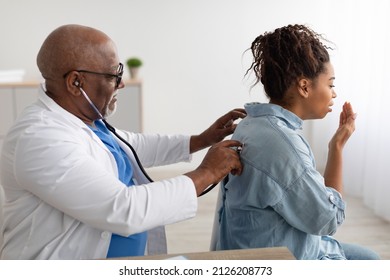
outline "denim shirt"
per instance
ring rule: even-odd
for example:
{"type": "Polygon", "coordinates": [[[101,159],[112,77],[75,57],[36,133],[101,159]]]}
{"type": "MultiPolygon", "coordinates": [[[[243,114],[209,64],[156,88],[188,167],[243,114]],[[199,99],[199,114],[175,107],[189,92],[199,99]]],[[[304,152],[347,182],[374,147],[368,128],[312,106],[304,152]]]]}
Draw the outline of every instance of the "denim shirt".
{"type": "Polygon", "coordinates": [[[324,185],[324,179],[316,169],[314,157],[308,143],[298,132],[302,126],[302,120],[291,112],[277,105],[271,104],[250,103],[245,105],[248,116],[239,123],[232,138],[238,140],[245,145],[240,155],[244,170],[240,176],[229,175],[229,180],[221,185],[222,197],[223,202],[219,214],[219,239],[217,243],[217,250],[249,248],[285,246],[290,250],[297,259],[345,259],[344,253],[338,242],[330,236],[335,233],[339,225],[343,223],[345,216],[344,212],[345,204],[338,192],[332,188],[324,185]]]}

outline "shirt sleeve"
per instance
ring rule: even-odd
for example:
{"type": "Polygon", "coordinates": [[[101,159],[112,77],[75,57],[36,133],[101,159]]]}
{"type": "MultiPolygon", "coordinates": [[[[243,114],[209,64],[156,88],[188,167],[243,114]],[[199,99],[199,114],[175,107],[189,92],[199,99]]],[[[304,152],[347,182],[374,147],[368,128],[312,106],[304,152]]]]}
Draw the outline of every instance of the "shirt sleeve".
{"type": "Polygon", "coordinates": [[[131,144],[136,151],[142,163],[145,167],[152,167],[166,165],[181,162],[189,162],[192,158],[189,152],[190,140],[190,136],[177,134],[173,135],[151,134],[146,134],[134,133],[122,131],[118,131],[123,138],[131,144]]]}
{"type": "Polygon", "coordinates": [[[283,195],[280,196],[281,200],[276,203],[273,207],[288,223],[302,231],[315,235],[331,235],[335,233],[339,225],[343,224],[345,217],[345,204],[340,195],[335,189],[325,186],[323,178],[319,172],[313,168],[306,167],[300,177],[289,186],[283,189],[283,195]]]}

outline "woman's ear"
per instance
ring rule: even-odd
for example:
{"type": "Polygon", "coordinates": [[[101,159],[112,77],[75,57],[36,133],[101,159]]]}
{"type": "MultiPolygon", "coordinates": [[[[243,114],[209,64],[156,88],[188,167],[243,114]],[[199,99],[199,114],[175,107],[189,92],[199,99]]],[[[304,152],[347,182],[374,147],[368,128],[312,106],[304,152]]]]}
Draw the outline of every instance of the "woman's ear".
{"type": "Polygon", "coordinates": [[[302,78],[298,80],[298,91],[301,97],[302,96],[304,98],[308,98],[309,96],[309,94],[310,80],[309,80],[305,78],[302,78]]]}

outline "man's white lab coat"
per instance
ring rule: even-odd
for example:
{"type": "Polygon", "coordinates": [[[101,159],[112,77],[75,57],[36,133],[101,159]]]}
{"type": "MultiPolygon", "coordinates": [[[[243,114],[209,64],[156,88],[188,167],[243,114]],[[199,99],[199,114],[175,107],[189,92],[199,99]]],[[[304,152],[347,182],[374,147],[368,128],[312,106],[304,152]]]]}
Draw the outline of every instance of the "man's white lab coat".
{"type": "MultiPolygon", "coordinates": [[[[124,236],[148,230],[160,225],[170,224],[193,217],[197,209],[197,198],[193,182],[186,175],[153,183],[149,183],[139,169],[129,148],[118,140],[120,145],[128,155],[133,167],[136,186],[128,188],[119,181],[115,159],[98,137],[79,119],[59,106],[42,91],[38,101],[27,109],[17,121],[10,131],[4,142],[1,160],[1,182],[5,196],[1,253],[1,259],[87,259],[106,258],[112,232],[124,236]]],[[[149,135],[120,132],[122,136],[132,144],[138,153],[142,163],[147,167],[161,165],[190,160],[189,149],[189,137],[177,135],[173,136],[149,135]]]]}

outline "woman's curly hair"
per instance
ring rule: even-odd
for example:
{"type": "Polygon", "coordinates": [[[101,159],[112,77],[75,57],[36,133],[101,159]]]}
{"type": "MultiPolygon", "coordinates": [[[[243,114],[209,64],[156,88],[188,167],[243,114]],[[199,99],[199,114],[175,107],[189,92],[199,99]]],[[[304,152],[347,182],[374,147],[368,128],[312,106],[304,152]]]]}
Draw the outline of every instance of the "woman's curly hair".
{"type": "Polygon", "coordinates": [[[277,29],[273,32],[267,32],[259,36],[252,42],[251,49],[253,56],[253,61],[246,73],[247,74],[252,68],[256,76],[256,80],[253,86],[260,82],[263,84],[266,95],[272,100],[283,101],[285,93],[289,87],[301,77],[305,77],[314,80],[318,75],[324,71],[324,64],[330,61],[329,55],[327,49],[331,49],[321,42],[324,38],[304,25],[289,25],[277,29]]]}

